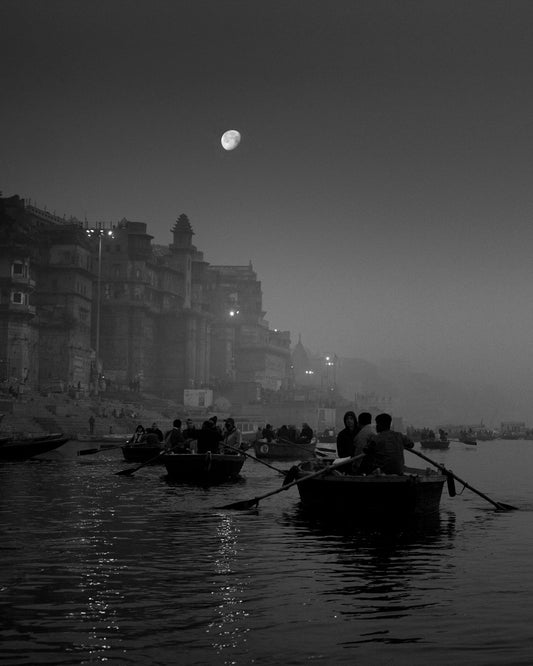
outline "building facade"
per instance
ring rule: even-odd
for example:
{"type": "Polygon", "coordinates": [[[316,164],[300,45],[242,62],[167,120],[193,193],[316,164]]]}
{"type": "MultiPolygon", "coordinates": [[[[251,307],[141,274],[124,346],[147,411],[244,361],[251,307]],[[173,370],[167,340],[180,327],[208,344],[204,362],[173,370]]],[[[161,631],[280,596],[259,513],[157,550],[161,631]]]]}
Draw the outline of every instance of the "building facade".
{"type": "Polygon", "coordinates": [[[145,222],[126,221],[91,224],[71,218],[67,220],[28,205],[17,196],[1,199],[0,284],[0,381],[49,390],[63,390],[70,386],[98,392],[112,388],[146,391],[181,401],[185,390],[211,388],[229,392],[238,385],[251,400],[263,390],[275,391],[286,387],[290,368],[290,333],[271,330],[263,316],[261,284],[251,266],[210,266],[192,241],[194,233],[186,215],[180,215],[171,230],[172,236],[169,246],[155,245],[145,222]]]}

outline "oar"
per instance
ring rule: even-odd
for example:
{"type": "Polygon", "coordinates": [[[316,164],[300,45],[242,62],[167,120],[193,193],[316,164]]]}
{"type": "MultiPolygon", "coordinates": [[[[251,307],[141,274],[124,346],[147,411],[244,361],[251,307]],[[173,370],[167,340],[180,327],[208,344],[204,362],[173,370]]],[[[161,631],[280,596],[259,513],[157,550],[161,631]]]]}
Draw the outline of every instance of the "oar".
{"type": "Polygon", "coordinates": [[[492,504],[499,510],[507,511],[518,510],[518,508],[511,505],[495,501],[480,491],[470,485],[441,464],[431,459],[420,452],[413,449],[407,449],[409,452],[414,454],[430,463],[447,475],[451,476],[464,486],[492,504]]]}
{"type": "Polygon", "coordinates": [[[232,446],[223,443],[224,448],[227,448],[237,452],[255,461],[260,463],[281,474],[285,476],[288,472],[288,470],[282,470],[271,465],[249,454],[242,450],[232,446]]]}
{"type": "Polygon", "coordinates": [[[98,453],[102,451],[102,449],[94,448],[90,448],[92,449],[87,449],[78,451],[77,454],[79,456],[98,453]]]}
{"type": "Polygon", "coordinates": [[[248,500],[244,500],[218,507],[213,507],[216,509],[248,510],[259,504],[259,501],[268,497],[279,493],[308,480],[328,473],[332,470],[353,462],[363,457],[364,453],[347,459],[343,459],[337,463],[333,463],[319,471],[306,475],[304,477],[295,480],[275,490],[248,500]]]}
{"type": "Polygon", "coordinates": [[[153,457],[136,467],[123,470],[116,472],[115,471],[115,475],[120,475],[129,476],[145,466],[150,464],[155,461],[160,457],[165,454],[167,454],[179,447],[183,446],[183,442],[180,443],[169,449],[162,449],[157,455],[153,457]]]}

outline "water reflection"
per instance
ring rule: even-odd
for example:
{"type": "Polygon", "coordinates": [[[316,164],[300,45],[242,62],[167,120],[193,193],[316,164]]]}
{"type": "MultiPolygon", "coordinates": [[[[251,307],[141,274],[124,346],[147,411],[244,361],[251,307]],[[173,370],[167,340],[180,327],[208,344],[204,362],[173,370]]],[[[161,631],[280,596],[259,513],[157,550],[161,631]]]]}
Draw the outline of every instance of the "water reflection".
{"type": "MultiPolygon", "coordinates": [[[[214,634],[212,645],[218,655],[222,655],[229,650],[234,649],[246,642],[246,636],[249,630],[242,624],[248,616],[242,605],[246,590],[244,578],[237,573],[237,558],[239,554],[239,526],[233,514],[226,514],[219,517],[216,532],[219,543],[214,562],[214,571],[215,577],[212,582],[218,618],[209,623],[206,632],[214,634]]],[[[232,663],[231,660],[223,663],[232,663]]]]}

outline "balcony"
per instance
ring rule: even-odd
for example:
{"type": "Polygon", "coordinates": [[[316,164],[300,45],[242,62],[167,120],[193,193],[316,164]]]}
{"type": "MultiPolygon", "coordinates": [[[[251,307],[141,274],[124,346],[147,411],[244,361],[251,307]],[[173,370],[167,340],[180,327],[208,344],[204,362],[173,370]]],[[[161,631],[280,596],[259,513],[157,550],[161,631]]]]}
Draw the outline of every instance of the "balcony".
{"type": "Polygon", "coordinates": [[[32,305],[19,304],[17,303],[10,302],[6,303],[0,303],[0,312],[9,316],[13,315],[17,315],[34,316],[36,312],[36,307],[32,305]]]}

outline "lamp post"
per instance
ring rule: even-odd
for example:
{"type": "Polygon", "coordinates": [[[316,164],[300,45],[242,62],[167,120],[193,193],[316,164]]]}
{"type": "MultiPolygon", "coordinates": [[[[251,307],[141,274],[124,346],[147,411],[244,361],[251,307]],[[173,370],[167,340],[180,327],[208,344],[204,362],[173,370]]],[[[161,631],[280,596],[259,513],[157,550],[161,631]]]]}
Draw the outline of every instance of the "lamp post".
{"type": "Polygon", "coordinates": [[[99,382],[100,374],[99,365],[100,343],[100,330],[101,308],[101,284],[102,262],[102,241],[104,237],[113,238],[113,230],[106,230],[102,228],[86,229],[87,235],[92,238],[96,236],[98,237],[98,262],[97,285],[97,297],[96,320],[95,351],[95,367],[96,373],[95,392],[99,393],[99,382]]]}

